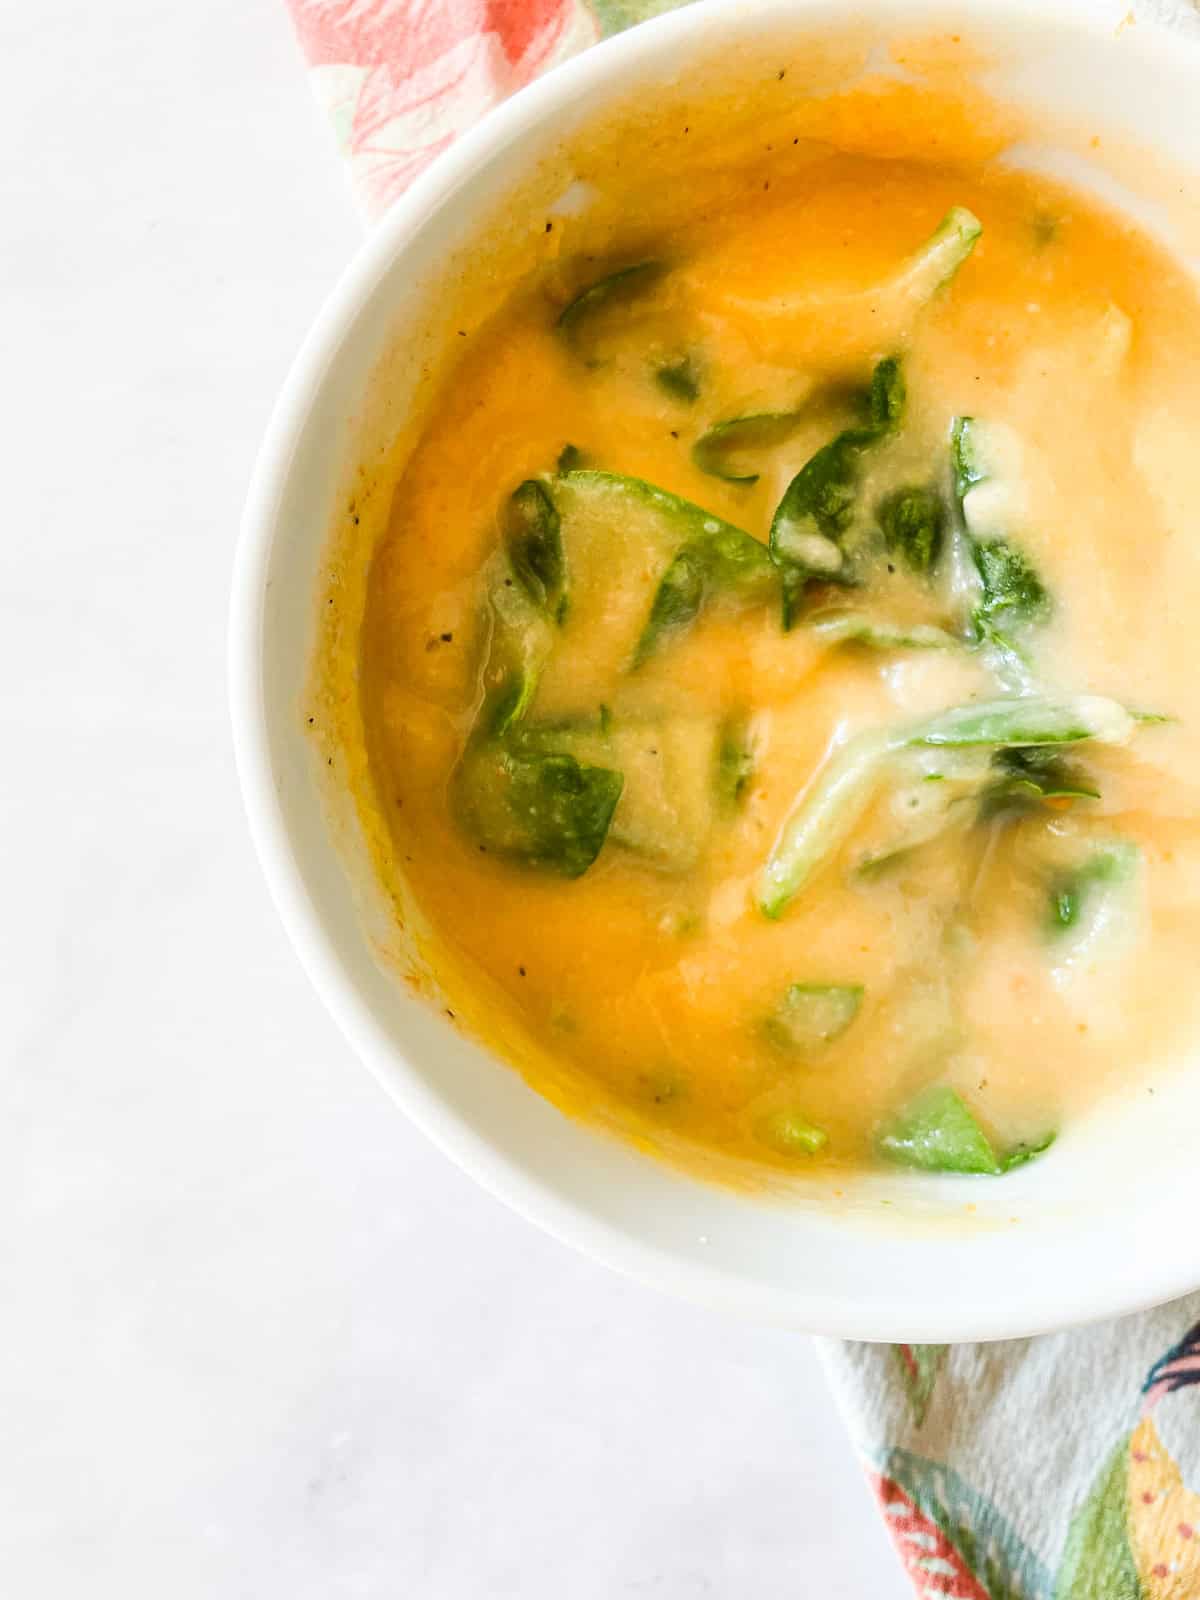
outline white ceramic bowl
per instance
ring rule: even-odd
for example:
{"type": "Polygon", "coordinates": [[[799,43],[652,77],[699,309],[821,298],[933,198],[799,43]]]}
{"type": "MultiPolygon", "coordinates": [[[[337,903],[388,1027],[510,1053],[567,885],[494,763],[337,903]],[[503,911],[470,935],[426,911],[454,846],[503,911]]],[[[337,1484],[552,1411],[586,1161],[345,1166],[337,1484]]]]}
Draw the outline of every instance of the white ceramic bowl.
{"type": "MultiPolygon", "coordinates": [[[[642,26],[578,57],[515,97],[442,157],[390,211],[339,283],[295,362],[270,423],[246,509],[233,595],[230,675],[238,764],[255,840],[278,907],[312,981],[365,1063],[427,1134],[492,1192],[562,1239],[647,1281],[726,1308],[824,1333],[871,1339],[944,1341],[1021,1335],[1134,1309],[1200,1285],[1196,1132],[1200,1125],[1200,1071],[1182,1071],[1064,1131],[1051,1156],[1002,1180],[872,1176],[837,1191],[819,1183],[785,1199],[741,1195],[694,1181],[564,1117],[407,991],[377,958],[364,907],[369,893],[322,800],[300,711],[313,648],[315,604],[339,489],[364,446],[404,410],[419,327],[435,293],[439,268],[466,239],[477,216],[532,170],[564,124],[589,119],[631,89],[683,82],[698,62],[742,62],[770,39],[789,60],[808,37],[846,25],[842,0],[709,0],[642,26]],[[385,357],[392,365],[385,402],[371,383],[385,357]]],[[[1108,156],[1129,132],[1189,170],[1200,167],[1200,50],[1144,23],[1120,27],[1126,1],[957,0],[952,28],[993,55],[992,87],[1014,102],[1102,135],[1101,141],[1033,153],[1133,206],[1166,231],[1172,223],[1134,181],[1120,192],[1108,156]]],[[[946,12],[916,0],[857,0],[852,19],[883,42],[945,24],[946,12]]]]}

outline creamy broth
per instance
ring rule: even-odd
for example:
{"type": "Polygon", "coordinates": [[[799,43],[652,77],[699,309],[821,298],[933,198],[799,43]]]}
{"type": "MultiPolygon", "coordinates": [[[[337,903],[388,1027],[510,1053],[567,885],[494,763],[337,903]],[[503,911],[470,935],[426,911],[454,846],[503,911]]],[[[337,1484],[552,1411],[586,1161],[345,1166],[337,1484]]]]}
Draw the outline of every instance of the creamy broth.
{"type": "Polygon", "coordinates": [[[1195,882],[1200,882],[1200,755],[1191,627],[1200,610],[1200,553],[1190,535],[1197,471],[1189,437],[1200,380],[1200,317],[1191,281],[1150,239],[1076,193],[1012,171],[948,169],[834,153],[778,174],[768,159],[693,217],[611,254],[564,255],[465,341],[397,487],[391,526],[370,571],[360,686],[375,792],[406,879],[439,945],[504,1014],[504,1052],[538,1081],[537,1060],[560,1062],[559,1101],[616,1114],[630,1128],[789,1170],[894,1157],[937,1168],[1000,1171],[1115,1088],[1144,1076],[1194,1029],[1195,882]],[[570,841],[528,848],[528,814],[548,758],[589,792],[571,797],[570,841]],[[1000,703],[996,737],[947,748],[947,713],[1000,703]],[[942,267],[926,249],[947,214],[983,225],[978,241],[952,238],[942,267]],[[801,470],[840,438],[830,502],[801,470]]]}

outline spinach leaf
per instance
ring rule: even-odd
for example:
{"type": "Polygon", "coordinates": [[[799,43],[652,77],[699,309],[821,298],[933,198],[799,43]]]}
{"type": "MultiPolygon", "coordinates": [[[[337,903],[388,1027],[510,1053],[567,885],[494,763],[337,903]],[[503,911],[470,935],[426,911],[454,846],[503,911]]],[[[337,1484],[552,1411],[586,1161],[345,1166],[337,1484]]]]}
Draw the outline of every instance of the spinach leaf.
{"type": "Polygon", "coordinates": [[[902,423],[906,406],[907,392],[901,359],[896,355],[882,359],[873,370],[867,400],[868,421],[873,428],[882,432],[893,430],[902,423]]]}
{"type": "Polygon", "coordinates": [[[490,736],[499,736],[523,718],[531,706],[553,644],[554,625],[542,606],[535,601],[525,583],[519,580],[505,551],[498,551],[487,568],[488,613],[490,620],[487,654],[482,673],[483,703],[477,719],[477,728],[490,736]]]}
{"type": "Polygon", "coordinates": [[[998,1176],[1032,1159],[1053,1143],[1053,1133],[1032,1145],[1020,1145],[1000,1155],[959,1092],[945,1085],[931,1086],[879,1130],[876,1149],[890,1160],[925,1171],[998,1176]]]}
{"type": "Polygon", "coordinates": [[[975,747],[1049,746],[1090,741],[1125,744],[1137,728],[1133,718],[1116,702],[1097,696],[1079,696],[1062,700],[1026,696],[954,707],[906,730],[867,730],[848,741],[809,782],[786,820],[761,876],[757,893],[759,908],[769,918],[777,918],[816,871],[836,854],[864,814],[890,766],[901,752],[925,749],[968,750],[975,747]]]}
{"type": "Polygon", "coordinates": [[[559,514],[546,486],[535,478],[522,483],[511,496],[503,512],[503,539],[513,573],[536,605],[557,621],[562,621],[566,609],[565,566],[559,514]]]}
{"type": "Polygon", "coordinates": [[[835,418],[842,414],[870,424],[896,405],[898,373],[882,362],[884,369],[874,391],[835,380],[818,386],[798,407],[783,411],[749,413],[717,422],[693,443],[692,460],[699,470],[724,481],[748,485],[758,481],[759,474],[738,459],[750,452],[769,450],[787,441],[803,424],[821,417],[835,418]]]}
{"type": "Polygon", "coordinates": [[[560,313],[556,321],[556,329],[573,352],[587,361],[589,365],[595,364],[594,354],[588,348],[593,325],[603,314],[626,305],[635,300],[655,284],[665,272],[665,264],[656,260],[646,260],[608,274],[579,292],[560,313]]]}
{"type": "Polygon", "coordinates": [[[490,735],[501,736],[512,726],[522,719],[532,703],[537,688],[538,676],[536,672],[516,670],[506,675],[486,701],[480,720],[480,727],[490,735]]]}
{"type": "Polygon", "coordinates": [[[653,512],[662,543],[673,543],[676,549],[660,579],[644,626],[635,647],[632,665],[637,668],[666,643],[686,630],[709,603],[723,597],[747,604],[769,598],[777,592],[778,576],[766,547],[748,533],[695,504],[643,480],[610,473],[583,471],[566,474],[564,481],[574,494],[590,502],[613,507],[610,514],[619,516],[622,501],[642,513],[653,512]]]}
{"type": "Polygon", "coordinates": [[[829,1136],[826,1131],[809,1121],[804,1115],[794,1110],[779,1110],[760,1118],[755,1126],[758,1139],[779,1154],[791,1157],[816,1155],[827,1145],[829,1136]]]}
{"type": "Polygon", "coordinates": [[[986,807],[991,812],[1013,800],[1054,800],[1099,799],[1100,793],[1087,773],[1065,761],[1053,746],[1030,746],[1000,750],[993,758],[993,767],[999,776],[985,794],[986,807]]]}
{"type": "Polygon", "coordinates": [[[960,641],[943,629],[931,624],[911,624],[897,623],[885,618],[875,619],[865,613],[846,609],[830,608],[808,613],[804,624],[806,631],[829,645],[851,644],[879,650],[904,649],[945,649],[959,647],[960,641]]]}
{"type": "Polygon", "coordinates": [[[905,386],[900,360],[894,357],[878,362],[872,377],[867,404],[868,424],[845,430],[817,452],[792,479],[772,519],[769,542],[770,554],[781,570],[783,590],[783,627],[788,631],[797,619],[808,583],[814,579],[845,582],[850,575],[841,542],[855,515],[862,457],[902,422],[905,405],[905,386]]]}
{"type": "Polygon", "coordinates": [[[709,843],[718,816],[721,733],[716,719],[683,715],[623,718],[601,710],[600,716],[554,726],[526,724],[514,733],[509,745],[526,755],[568,754],[581,764],[618,771],[625,781],[608,836],[609,843],[637,854],[648,867],[667,874],[684,874],[696,867],[709,843]]]}
{"type": "Polygon", "coordinates": [[[695,535],[678,551],[661,579],[635,653],[634,666],[640,665],[669,640],[687,630],[711,598],[723,593],[751,600],[761,598],[773,591],[776,577],[767,550],[753,537],[726,523],[695,535]]]}
{"type": "Polygon", "coordinates": [[[737,811],[754,776],[755,760],[747,726],[742,718],[731,718],[722,726],[717,757],[716,790],[719,810],[726,814],[737,811]]]}
{"type": "Polygon", "coordinates": [[[839,541],[852,520],[856,499],[861,456],[877,442],[878,434],[873,428],[848,429],[816,453],[792,479],[774,515],[770,531],[770,552],[781,573],[783,596],[783,626],[786,631],[795,625],[810,581],[847,582],[849,567],[839,541]]]}
{"type": "Polygon", "coordinates": [[[931,487],[908,487],[895,490],[878,505],[876,513],[887,549],[901,558],[912,572],[922,575],[928,574],[936,564],[942,548],[945,514],[941,498],[931,487]]]}
{"type": "Polygon", "coordinates": [[[1052,610],[1050,596],[1028,557],[1006,539],[974,543],[973,552],[982,583],[982,595],[975,613],[976,625],[985,633],[1010,624],[1023,625],[1044,621],[1052,610]]]}
{"type": "Polygon", "coordinates": [[[826,985],[797,983],[789,986],[778,1006],[763,1025],[765,1035],[775,1047],[789,1054],[808,1056],[816,1054],[848,1029],[855,1019],[861,1006],[864,991],[861,985],[826,985]]]}
{"type": "Polygon", "coordinates": [[[1111,915],[1116,902],[1130,883],[1141,856],[1137,847],[1128,841],[1116,840],[1099,846],[1080,864],[1056,874],[1051,881],[1048,893],[1048,928],[1052,937],[1057,938],[1070,933],[1075,944],[1083,937],[1091,938],[1111,915]]]}
{"type": "Polygon", "coordinates": [[[673,398],[692,405],[698,400],[701,390],[699,373],[691,358],[686,356],[680,360],[658,367],[654,374],[655,380],[661,389],[673,398]]]}
{"type": "MultiPolygon", "coordinates": [[[[767,323],[828,315],[832,305],[844,314],[858,315],[861,326],[869,316],[877,316],[879,328],[888,328],[897,338],[948,284],[972,252],[983,230],[979,220],[964,207],[955,206],[946,213],[932,234],[885,277],[865,289],[845,289],[833,299],[827,289],[808,293],[800,286],[794,293],[772,294],[759,302],[763,319],[767,323]]],[[[738,294],[737,304],[747,306],[745,296],[738,294]]]]}
{"type": "MultiPolygon", "coordinates": [[[[1055,747],[1020,747],[999,749],[989,756],[985,747],[969,746],[953,750],[936,750],[939,771],[927,771],[894,793],[889,809],[890,830],[857,861],[855,872],[872,877],[921,846],[974,822],[985,823],[1014,810],[1033,808],[1043,803],[1100,798],[1088,775],[1062,759],[1055,747]]],[[[926,761],[935,755],[926,751],[926,761]]]]}
{"type": "Polygon", "coordinates": [[[1032,1161],[1052,1146],[1057,1136],[1056,1132],[1051,1131],[1030,1142],[1020,1142],[1008,1148],[1001,1157],[1001,1169],[1004,1174],[1032,1161]]]}
{"type": "Polygon", "coordinates": [[[962,747],[977,745],[1014,746],[1049,746],[1093,740],[1102,743],[1125,744],[1137,727],[1132,717],[1119,703],[1102,696],[1079,695],[1058,700],[1042,696],[1015,697],[963,705],[940,713],[900,735],[900,743],[907,746],[962,747]]]}
{"type": "MultiPolygon", "coordinates": [[[[780,560],[804,564],[808,559],[807,542],[816,537],[836,545],[837,537],[847,529],[854,513],[862,455],[879,441],[880,433],[874,426],[846,430],[818,451],[793,478],[776,512],[771,527],[772,548],[780,560]]],[[[840,560],[820,559],[816,570],[840,567],[840,560]]]]}
{"type": "Polygon", "coordinates": [[[893,292],[898,292],[915,302],[927,302],[951,280],[972,252],[982,232],[982,223],[965,207],[955,206],[947,213],[925,244],[906,261],[889,285],[893,292]]]}
{"type": "Polygon", "coordinates": [[[694,442],[691,453],[694,464],[703,472],[727,482],[750,485],[758,481],[758,472],[738,470],[737,457],[747,451],[768,449],[787,440],[807,418],[808,410],[804,408],[795,411],[752,413],[716,423],[694,442]]]}
{"type": "Polygon", "coordinates": [[[660,581],[646,626],[637,647],[634,664],[639,665],[671,635],[685,631],[701,611],[707,587],[707,565],[701,550],[686,545],[674,558],[660,581]]]}
{"type": "Polygon", "coordinates": [[[615,658],[618,649],[630,671],[641,665],[670,640],[679,638],[709,605],[729,610],[776,601],[780,578],[764,544],[712,512],[643,479],[586,468],[556,478],[551,488],[562,520],[562,534],[572,588],[578,597],[554,660],[555,673],[571,674],[573,663],[587,660],[590,636],[598,629],[615,658]],[[620,606],[606,607],[605,597],[615,585],[622,596],[620,606]]]}
{"type": "Polygon", "coordinates": [[[984,485],[1001,483],[1013,469],[1011,458],[1019,443],[1009,429],[971,417],[959,416],[951,429],[951,465],[959,516],[977,578],[970,597],[971,611],[966,626],[973,639],[991,649],[999,672],[1017,684],[1028,678],[1025,658],[1012,633],[1047,620],[1053,610],[1051,597],[1028,555],[1012,542],[1007,529],[997,532],[995,504],[984,505],[984,485]]]}
{"type": "Polygon", "coordinates": [[[455,776],[455,798],[460,821],[484,851],[573,878],[588,870],[604,844],[624,784],[621,772],[583,764],[567,753],[526,753],[505,739],[486,739],[469,745],[455,776]]]}
{"type": "Polygon", "coordinates": [[[765,866],[757,891],[759,908],[768,918],[777,919],[811,876],[839,850],[865,812],[880,781],[887,758],[895,747],[894,737],[885,732],[871,730],[848,741],[811,780],[786,821],[765,866]]]}
{"type": "Polygon", "coordinates": [[[992,476],[993,467],[989,458],[987,424],[971,416],[961,415],[954,419],[951,429],[951,458],[955,493],[960,503],[964,502],[971,488],[992,476]]]}

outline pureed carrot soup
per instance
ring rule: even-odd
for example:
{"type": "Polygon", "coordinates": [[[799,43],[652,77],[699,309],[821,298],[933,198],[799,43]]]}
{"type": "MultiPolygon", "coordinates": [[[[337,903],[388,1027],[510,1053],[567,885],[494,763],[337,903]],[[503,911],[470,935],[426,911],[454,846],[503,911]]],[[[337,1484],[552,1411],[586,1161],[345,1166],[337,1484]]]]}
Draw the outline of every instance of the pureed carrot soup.
{"type": "Polygon", "coordinates": [[[1191,530],[1199,457],[1192,438],[1200,374],[1200,313],[1182,269],[1127,220],[1041,178],[984,164],[939,167],[816,148],[781,173],[770,150],[659,234],[641,214],[636,248],[560,250],[463,342],[395,490],[393,518],[369,576],[359,681],[376,802],[433,940],[487,991],[510,1057],[538,1082],[537,1060],[558,1062],[555,1098],[650,1137],[792,1170],[881,1163],[996,1176],[1045,1153],[1059,1130],[1107,1091],[1143,1079],[1195,1026],[1200,757],[1194,661],[1200,558],[1191,530]]]}

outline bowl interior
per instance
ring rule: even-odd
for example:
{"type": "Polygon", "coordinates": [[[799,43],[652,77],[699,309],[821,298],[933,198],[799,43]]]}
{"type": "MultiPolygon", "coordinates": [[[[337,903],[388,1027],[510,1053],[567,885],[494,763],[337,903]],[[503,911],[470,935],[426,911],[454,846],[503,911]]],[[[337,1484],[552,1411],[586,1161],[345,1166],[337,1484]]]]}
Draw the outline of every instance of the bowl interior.
{"type": "MultiPolygon", "coordinates": [[[[784,1196],[747,1194],[698,1182],[564,1116],[407,990],[380,954],[396,937],[350,814],[322,775],[303,717],[332,537],[354,501],[361,528],[350,581],[360,581],[387,498],[371,477],[412,415],[446,340],[444,283],[470,256],[484,218],[509,230],[512,251],[537,206],[581,202],[568,151],[573,131],[622,115],[642,95],[688,107],[703,93],[754,85],[786,63],[793,95],[825,91],[833,74],[885,59],[897,38],[946,32],[942,11],[909,3],[859,6],[852,35],[837,5],[710,1],[613,40],[532,87],[446,156],[391,213],[338,288],[298,360],[273,421],[251,495],[235,587],[231,685],[241,773],[257,842],[281,911],[312,979],[366,1063],[431,1136],[500,1197],[571,1243],[667,1288],[810,1330],[866,1338],[945,1340],[1019,1335],[1133,1308],[1190,1289],[1200,1278],[1200,1250],[1184,1220],[1197,1193],[1190,1131],[1200,1114],[1200,1073],[1176,1070],[1064,1132],[1051,1159],[996,1180],[875,1176],[810,1182],[784,1196]]],[[[980,78],[1000,99],[1033,111],[1038,135],[1011,155],[1096,187],[1189,254],[1194,224],[1177,178],[1200,165],[1197,55],[1187,43],[1142,25],[1119,27],[1123,6],[1071,4],[1048,21],[1034,5],[974,2],[956,7],[953,28],[980,78]]]]}

